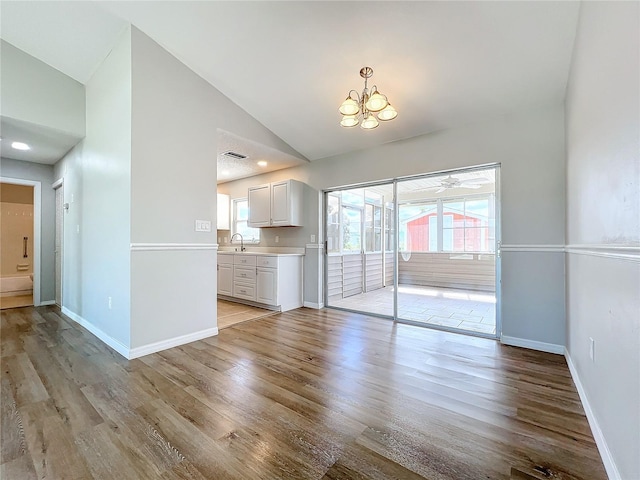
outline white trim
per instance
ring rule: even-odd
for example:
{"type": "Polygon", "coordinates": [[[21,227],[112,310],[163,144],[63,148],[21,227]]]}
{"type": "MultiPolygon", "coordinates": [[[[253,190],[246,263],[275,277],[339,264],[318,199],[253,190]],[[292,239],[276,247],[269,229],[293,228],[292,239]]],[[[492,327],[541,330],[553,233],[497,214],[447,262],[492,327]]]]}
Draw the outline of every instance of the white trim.
{"type": "Polygon", "coordinates": [[[39,305],[36,306],[42,306],[55,305],[55,300],[49,300],[45,301],[41,301],[39,305]]]}
{"type": "Polygon", "coordinates": [[[540,245],[524,244],[520,245],[514,244],[504,244],[499,248],[503,252],[539,252],[560,253],[564,253],[565,249],[565,245],[540,245]]]}
{"type": "Polygon", "coordinates": [[[130,349],[119,341],[110,336],[87,320],[63,306],[61,309],[62,313],[86,329],[104,343],[124,357],[130,360],[130,349]]]}
{"type": "Polygon", "coordinates": [[[52,184],[52,187],[54,190],[60,188],[62,185],[63,187],[64,179],[65,178],[61,178],[57,180],[52,184]]]}
{"type": "Polygon", "coordinates": [[[39,181],[21,179],[1,176],[0,183],[5,183],[17,185],[30,186],[34,187],[34,236],[33,240],[34,248],[33,271],[33,301],[35,306],[40,305],[41,275],[41,210],[42,206],[41,187],[41,182],[39,181]]]}
{"type": "Polygon", "coordinates": [[[188,334],[180,336],[130,349],[128,358],[131,359],[137,358],[171,348],[189,343],[213,336],[218,335],[218,328],[215,327],[188,334]]]}
{"type": "Polygon", "coordinates": [[[324,248],[324,245],[322,244],[306,244],[305,248],[310,249],[320,249],[324,248]]]}
{"type": "Polygon", "coordinates": [[[560,355],[564,354],[565,348],[563,345],[549,343],[532,340],[521,338],[501,335],[500,339],[501,343],[507,345],[531,349],[560,355]]]}
{"type": "Polygon", "coordinates": [[[564,248],[567,253],[574,254],[608,258],[612,259],[625,260],[635,262],[640,262],[640,246],[608,244],[577,245],[568,245],[564,248]]]}
{"type": "Polygon", "coordinates": [[[315,309],[320,309],[324,308],[324,303],[317,303],[304,301],[303,303],[303,307],[315,309]]]}
{"type": "Polygon", "coordinates": [[[616,466],[601,429],[591,407],[585,390],[581,382],[574,364],[566,347],[564,353],[571,375],[577,390],[584,409],[589,424],[608,476],[610,480],[623,480],[616,466]]]}
{"type": "Polygon", "coordinates": [[[208,244],[186,243],[130,243],[130,251],[159,251],[182,250],[218,250],[218,244],[208,244]]]}

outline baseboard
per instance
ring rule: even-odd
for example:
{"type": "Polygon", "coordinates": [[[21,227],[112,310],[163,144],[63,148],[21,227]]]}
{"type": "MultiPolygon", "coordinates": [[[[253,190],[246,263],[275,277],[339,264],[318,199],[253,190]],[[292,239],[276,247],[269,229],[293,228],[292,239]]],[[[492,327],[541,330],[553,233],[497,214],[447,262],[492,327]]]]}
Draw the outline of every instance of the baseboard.
{"type": "Polygon", "coordinates": [[[610,480],[623,480],[616,466],[601,429],[591,407],[585,390],[581,382],[574,364],[566,347],[564,353],[571,375],[577,390],[584,409],[589,424],[608,476],[610,480]]]}
{"type": "Polygon", "coordinates": [[[43,306],[54,305],[56,304],[55,300],[48,300],[46,301],[41,301],[38,306],[43,306]]]}
{"type": "Polygon", "coordinates": [[[218,328],[214,327],[189,334],[149,344],[143,346],[130,349],[128,358],[132,359],[154,353],[171,348],[189,343],[209,337],[218,335],[218,328]]]}
{"type": "Polygon", "coordinates": [[[65,307],[61,308],[62,313],[86,329],[99,339],[124,357],[129,359],[130,352],[129,348],[100,329],[79,315],[65,307]]]}
{"type": "Polygon", "coordinates": [[[324,308],[324,303],[317,303],[304,301],[303,303],[303,307],[315,309],[320,309],[324,308]]]}
{"type": "Polygon", "coordinates": [[[502,344],[520,347],[551,353],[563,355],[565,351],[565,347],[562,345],[548,343],[531,340],[515,337],[506,336],[502,335],[500,340],[502,344]]]}

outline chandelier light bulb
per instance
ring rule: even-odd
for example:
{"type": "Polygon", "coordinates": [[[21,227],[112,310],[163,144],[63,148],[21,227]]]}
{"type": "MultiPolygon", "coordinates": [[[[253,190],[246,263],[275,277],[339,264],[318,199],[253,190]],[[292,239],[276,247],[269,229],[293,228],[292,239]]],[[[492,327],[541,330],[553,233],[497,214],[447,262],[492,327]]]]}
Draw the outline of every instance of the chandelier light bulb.
{"type": "Polygon", "coordinates": [[[368,114],[366,118],[362,121],[361,126],[362,129],[373,129],[377,127],[378,127],[379,123],[375,116],[372,114],[368,114]]]}
{"type": "Polygon", "coordinates": [[[388,104],[387,96],[381,95],[378,91],[376,87],[367,101],[365,105],[367,109],[372,112],[377,112],[385,108],[388,104]]]}
{"type": "Polygon", "coordinates": [[[344,115],[349,116],[355,115],[360,111],[358,103],[352,98],[349,95],[341,105],[339,109],[340,113],[344,115]]]}
{"type": "Polygon", "coordinates": [[[357,126],[359,122],[358,118],[354,115],[344,115],[340,123],[342,127],[352,127],[357,126]]]}
{"type": "Polygon", "coordinates": [[[381,121],[386,121],[393,120],[397,115],[398,114],[394,107],[390,104],[386,104],[388,105],[382,110],[378,113],[378,119],[381,121]]]}

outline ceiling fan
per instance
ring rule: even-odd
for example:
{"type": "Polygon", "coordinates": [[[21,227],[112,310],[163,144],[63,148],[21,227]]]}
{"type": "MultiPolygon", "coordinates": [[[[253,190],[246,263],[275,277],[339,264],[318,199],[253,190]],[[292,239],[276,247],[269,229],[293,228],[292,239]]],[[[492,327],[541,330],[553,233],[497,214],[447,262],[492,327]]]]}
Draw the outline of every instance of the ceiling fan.
{"type": "Polygon", "coordinates": [[[440,181],[440,185],[427,188],[426,190],[435,190],[435,193],[440,193],[450,189],[458,188],[475,189],[481,188],[483,185],[488,184],[493,182],[485,177],[479,177],[466,180],[460,180],[459,178],[453,177],[450,175],[440,181]]]}

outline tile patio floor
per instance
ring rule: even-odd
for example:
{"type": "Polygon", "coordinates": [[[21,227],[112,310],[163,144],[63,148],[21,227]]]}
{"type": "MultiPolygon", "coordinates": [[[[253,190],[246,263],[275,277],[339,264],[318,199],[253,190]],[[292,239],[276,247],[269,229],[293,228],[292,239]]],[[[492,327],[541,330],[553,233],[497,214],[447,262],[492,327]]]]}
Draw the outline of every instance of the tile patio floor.
{"type": "MultiPolygon", "coordinates": [[[[496,335],[496,303],[495,294],[488,292],[483,292],[446,288],[400,285],[398,293],[398,314],[399,318],[427,324],[437,325],[486,334],[496,335]]],[[[393,286],[380,289],[331,302],[332,306],[385,315],[393,316],[393,286]]]]}

